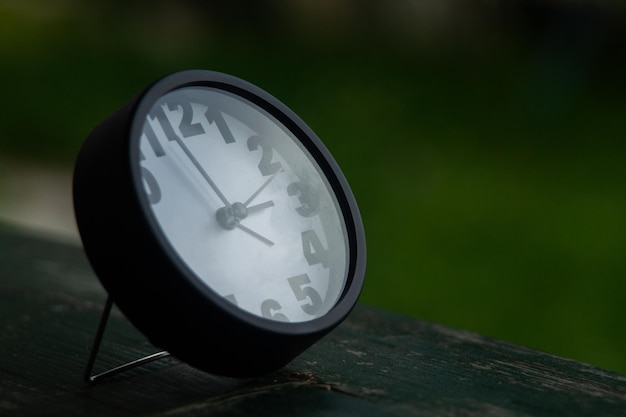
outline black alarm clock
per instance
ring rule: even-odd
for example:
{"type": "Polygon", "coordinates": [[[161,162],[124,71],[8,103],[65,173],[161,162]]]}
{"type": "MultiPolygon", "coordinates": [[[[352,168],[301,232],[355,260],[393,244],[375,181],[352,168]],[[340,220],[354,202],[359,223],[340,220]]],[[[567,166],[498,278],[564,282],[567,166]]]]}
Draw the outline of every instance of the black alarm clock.
{"type": "Polygon", "coordinates": [[[279,369],[342,322],[355,305],[363,285],[366,261],[365,235],[357,204],[343,173],[323,143],[300,118],[269,93],[241,79],[218,72],[194,70],[167,75],[144,90],[92,131],[79,153],[74,172],[74,208],[84,249],[95,273],[121,312],[154,344],[188,364],[211,373],[235,377],[251,377],[279,369]]]}

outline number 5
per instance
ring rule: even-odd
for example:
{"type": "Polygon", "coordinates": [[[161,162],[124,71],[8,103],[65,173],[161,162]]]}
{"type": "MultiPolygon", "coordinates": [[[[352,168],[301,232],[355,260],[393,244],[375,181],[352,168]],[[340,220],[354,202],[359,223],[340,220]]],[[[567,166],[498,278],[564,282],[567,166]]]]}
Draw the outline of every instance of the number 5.
{"type": "Polygon", "coordinates": [[[303,274],[289,278],[287,279],[298,301],[302,301],[308,298],[311,302],[309,303],[299,305],[306,314],[313,315],[319,310],[322,305],[322,299],[318,292],[313,287],[305,285],[312,283],[307,274],[303,274]]]}

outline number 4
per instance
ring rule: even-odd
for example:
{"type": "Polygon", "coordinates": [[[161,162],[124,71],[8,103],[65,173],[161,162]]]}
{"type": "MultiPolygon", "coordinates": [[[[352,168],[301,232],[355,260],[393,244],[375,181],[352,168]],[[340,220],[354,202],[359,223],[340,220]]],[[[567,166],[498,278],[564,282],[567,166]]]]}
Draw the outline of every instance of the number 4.
{"type": "Polygon", "coordinates": [[[302,242],[304,257],[309,265],[313,265],[321,263],[323,267],[328,268],[329,266],[329,249],[324,249],[322,243],[315,230],[308,230],[303,232],[302,233],[302,242]]]}

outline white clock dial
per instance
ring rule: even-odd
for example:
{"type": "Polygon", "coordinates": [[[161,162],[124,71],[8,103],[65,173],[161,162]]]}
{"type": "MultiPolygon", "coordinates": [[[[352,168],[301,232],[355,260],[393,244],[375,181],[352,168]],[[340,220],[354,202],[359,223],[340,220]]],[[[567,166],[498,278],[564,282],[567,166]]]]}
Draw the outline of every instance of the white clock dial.
{"type": "Polygon", "coordinates": [[[240,96],[209,87],[188,87],[173,90],[155,103],[145,121],[140,140],[140,162],[145,192],[155,218],[163,233],[178,256],[198,278],[215,292],[250,313],[277,321],[303,322],[324,315],[336,304],[345,284],[349,261],[348,239],[343,217],[333,191],[321,168],[297,136],[266,111],[240,96]]]}

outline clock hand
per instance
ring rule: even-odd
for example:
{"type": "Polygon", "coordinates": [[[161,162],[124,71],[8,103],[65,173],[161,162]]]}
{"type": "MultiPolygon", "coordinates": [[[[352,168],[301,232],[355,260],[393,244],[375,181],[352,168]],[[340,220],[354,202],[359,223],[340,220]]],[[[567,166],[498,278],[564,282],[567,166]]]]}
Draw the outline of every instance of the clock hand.
{"type": "Polygon", "coordinates": [[[261,185],[247,200],[243,203],[244,207],[248,207],[249,204],[267,187],[273,180],[276,176],[278,174],[284,170],[281,169],[276,172],[261,185]]]}
{"type": "Polygon", "coordinates": [[[231,205],[229,201],[219,189],[209,176],[204,169],[197,160],[184,143],[181,138],[176,135],[175,140],[190,160],[220,199],[227,207],[231,205]]]}
{"type": "Polygon", "coordinates": [[[246,208],[246,215],[248,215],[255,212],[263,210],[267,208],[272,207],[274,206],[274,202],[271,200],[252,206],[246,208]]]}
{"type": "Polygon", "coordinates": [[[274,202],[270,200],[263,203],[258,204],[251,207],[247,208],[241,203],[237,202],[229,206],[225,206],[217,210],[216,215],[219,224],[226,230],[232,230],[240,221],[245,219],[250,214],[274,206],[274,202]]]}
{"type": "Polygon", "coordinates": [[[270,200],[251,207],[248,209],[241,203],[237,202],[230,206],[226,206],[219,209],[216,213],[216,218],[221,227],[226,230],[232,230],[236,227],[269,246],[274,246],[274,242],[266,238],[260,234],[241,224],[240,221],[246,218],[251,211],[254,212],[259,211],[274,206],[274,202],[270,200]]]}
{"type": "Polygon", "coordinates": [[[237,223],[235,227],[236,227],[241,230],[256,238],[262,242],[269,246],[274,246],[274,242],[268,239],[248,228],[240,223],[237,223]]]}

